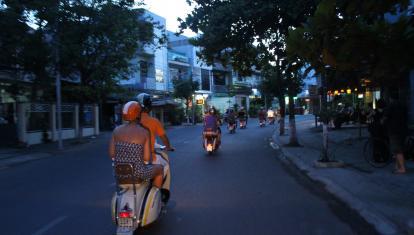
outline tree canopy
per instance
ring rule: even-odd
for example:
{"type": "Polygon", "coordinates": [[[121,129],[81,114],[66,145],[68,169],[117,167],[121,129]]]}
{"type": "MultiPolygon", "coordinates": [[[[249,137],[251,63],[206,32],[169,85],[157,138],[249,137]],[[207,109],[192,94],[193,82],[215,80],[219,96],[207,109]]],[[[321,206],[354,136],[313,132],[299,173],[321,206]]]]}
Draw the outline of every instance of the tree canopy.
{"type": "MultiPolygon", "coordinates": [[[[34,83],[45,80],[44,84],[51,86],[56,68],[67,81],[73,80],[77,85],[67,87],[66,90],[70,90],[69,96],[79,101],[98,101],[114,90],[119,80],[126,78],[132,70],[137,69],[137,65],[131,65],[131,59],[145,46],[154,42],[154,22],[145,16],[144,10],[135,8],[134,1],[128,0],[111,0],[107,1],[95,0],[64,0],[56,1],[52,0],[34,1],[5,0],[0,7],[0,17],[2,30],[0,34],[0,48],[3,52],[0,58],[0,64],[2,68],[11,68],[20,70],[28,74],[34,74],[34,83]]],[[[43,89],[48,87],[43,85],[43,89]]]]}
{"type": "MultiPolygon", "coordinates": [[[[414,30],[412,22],[412,13],[407,12],[409,1],[405,0],[376,1],[372,0],[362,1],[353,0],[349,1],[331,0],[322,0],[314,14],[301,26],[290,30],[287,42],[287,49],[290,59],[298,60],[308,64],[319,73],[326,73],[327,69],[332,76],[327,76],[331,83],[335,83],[342,77],[367,78],[381,84],[388,82],[394,83],[406,74],[408,70],[414,67],[412,56],[414,52],[414,30]]],[[[349,82],[354,84],[360,82],[344,79],[343,85],[349,82]]]]}
{"type": "Polygon", "coordinates": [[[260,68],[264,63],[285,57],[284,37],[286,36],[290,27],[298,27],[305,21],[306,17],[312,13],[316,5],[317,0],[281,1],[270,1],[266,0],[252,1],[247,0],[229,1],[212,0],[208,1],[204,0],[192,0],[188,3],[194,4],[194,10],[189,14],[185,20],[181,20],[181,29],[188,28],[201,34],[193,40],[194,44],[202,48],[200,55],[205,60],[210,63],[217,61],[227,64],[231,64],[233,68],[241,74],[249,74],[253,67],[260,68]]]}

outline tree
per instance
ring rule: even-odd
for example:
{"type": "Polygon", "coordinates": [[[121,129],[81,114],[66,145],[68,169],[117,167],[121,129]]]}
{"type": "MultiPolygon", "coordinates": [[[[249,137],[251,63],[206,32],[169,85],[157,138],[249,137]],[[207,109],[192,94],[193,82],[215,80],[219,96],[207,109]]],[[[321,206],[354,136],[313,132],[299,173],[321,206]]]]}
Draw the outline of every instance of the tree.
{"type": "MultiPolygon", "coordinates": [[[[199,90],[199,85],[198,81],[193,81],[191,77],[187,79],[185,79],[177,78],[173,80],[174,92],[174,97],[183,99],[185,102],[186,109],[187,123],[189,120],[189,106],[190,102],[192,102],[194,93],[198,88],[199,90]]],[[[195,105],[194,103],[191,105],[195,105]]]]}
{"type": "Polygon", "coordinates": [[[263,66],[261,71],[262,77],[262,81],[259,88],[262,94],[266,96],[275,97],[278,99],[280,108],[280,115],[281,117],[279,127],[279,135],[285,135],[285,113],[286,107],[285,103],[286,87],[286,82],[279,72],[281,70],[275,66],[269,65],[263,66]]]}
{"type": "MultiPolygon", "coordinates": [[[[338,75],[351,74],[355,77],[368,78],[378,84],[395,84],[400,82],[402,77],[414,66],[413,60],[408,58],[413,54],[413,28],[410,24],[410,17],[406,17],[405,12],[409,2],[405,0],[379,1],[370,0],[361,2],[356,0],[349,1],[329,0],[323,0],[319,4],[314,14],[308,18],[307,22],[299,27],[290,29],[287,41],[287,52],[290,60],[299,61],[298,66],[310,65],[309,69],[313,69],[321,76],[322,84],[322,114],[327,114],[326,89],[329,84],[338,81],[338,75]],[[387,19],[386,14],[399,15],[394,23],[387,19]]],[[[324,127],[324,149],[321,160],[329,160],[327,153],[327,122],[330,118],[326,117],[324,127]]]]}
{"type": "MultiPolygon", "coordinates": [[[[32,84],[30,91],[30,96],[31,100],[36,100],[40,99],[37,92],[41,87],[46,97],[52,90],[52,79],[50,75],[51,59],[51,45],[47,41],[45,27],[42,21],[38,21],[33,18],[42,12],[35,9],[40,4],[33,1],[26,1],[8,0],[1,3],[0,8],[0,40],[0,49],[2,52],[0,56],[0,70],[7,71],[16,79],[12,82],[16,85],[18,81],[25,80],[30,80],[32,84]]],[[[19,86],[23,89],[27,89],[27,87],[19,86]]],[[[47,4],[50,1],[43,1],[47,4]]]]}
{"type": "Polygon", "coordinates": [[[203,0],[192,0],[188,3],[195,5],[193,12],[187,16],[186,20],[181,20],[181,29],[189,28],[195,32],[203,33],[192,41],[193,44],[201,47],[200,55],[208,64],[212,64],[217,61],[225,64],[229,64],[242,75],[247,75],[251,73],[253,68],[259,69],[270,62],[278,65],[278,72],[281,76],[287,65],[284,61],[286,61],[285,41],[289,28],[298,27],[305,21],[306,17],[312,14],[318,1],[305,1],[307,0],[293,1],[286,0],[280,1],[269,1],[261,0],[257,1],[241,0],[237,1],[203,0]]]}

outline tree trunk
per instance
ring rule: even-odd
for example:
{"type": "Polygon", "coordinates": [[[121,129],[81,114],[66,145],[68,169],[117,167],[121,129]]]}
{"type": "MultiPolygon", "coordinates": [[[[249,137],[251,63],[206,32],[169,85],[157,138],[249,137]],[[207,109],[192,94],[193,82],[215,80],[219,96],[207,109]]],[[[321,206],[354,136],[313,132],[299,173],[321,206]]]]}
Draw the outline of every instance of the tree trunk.
{"type": "MultiPolygon", "coordinates": [[[[328,153],[328,139],[329,135],[328,130],[329,118],[326,118],[326,120],[323,120],[323,148],[321,153],[321,157],[320,161],[324,162],[328,162],[330,161],[328,153]]],[[[325,113],[326,115],[327,110],[327,106],[326,93],[327,85],[326,76],[322,71],[321,76],[321,82],[322,86],[321,93],[321,108],[320,112],[325,113]]]]}
{"type": "Polygon", "coordinates": [[[281,136],[285,134],[285,116],[286,108],[285,101],[283,96],[279,96],[278,99],[279,99],[280,111],[279,129],[279,135],[281,136]]]}
{"type": "Polygon", "coordinates": [[[186,117],[187,121],[186,121],[188,125],[190,123],[189,118],[189,99],[186,99],[186,103],[185,101],[186,107],[186,117]]]}
{"type": "Polygon", "coordinates": [[[295,115],[295,109],[294,100],[292,95],[290,95],[289,98],[289,122],[290,132],[289,145],[292,146],[299,146],[299,142],[298,142],[296,130],[295,115]]]}

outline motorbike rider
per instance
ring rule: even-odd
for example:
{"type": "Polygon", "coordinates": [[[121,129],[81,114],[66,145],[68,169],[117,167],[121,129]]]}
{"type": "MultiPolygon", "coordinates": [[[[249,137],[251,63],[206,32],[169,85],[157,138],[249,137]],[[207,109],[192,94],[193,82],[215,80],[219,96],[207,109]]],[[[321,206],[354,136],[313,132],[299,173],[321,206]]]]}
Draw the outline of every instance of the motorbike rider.
{"type": "Polygon", "coordinates": [[[273,107],[270,107],[267,112],[267,117],[270,118],[274,118],[275,113],[274,112],[272,108],[273,107]]]}
{"type": "Polygon", "coordinates": [[[219,126],[219,121],[216,115],[216,111],[214,107],[211,107],[206,114],[204,118],[204,123],[203,138],[205,137],[206,133],[211,132],[216,134],[217,138],[217,146],[220,146],[221,142],[221,130],[219,126]]]}
{"type": "Polygon", "coordinates": [[[174,151],[174,148],[172,147],[161,122],[156,118],[150,116],[149,113],[152,108],[152,103],[151,96],[145,93],[141,93],[136,97],[140,106],[142,109],[141,119],[140,121],[141,125],[145,128],[150,132],[151,140],[151,150],[153,154],[153,163],[157,164],[161,164],[164,168],[164,173],[168,172],[169,167],[168,162],[159,155],[156,154],[154,146],[156,142],[156,137],[158,136],[166,147],[166,151],[174,151]]]}
{"type": "Polygon", "coordinates": [[[238,112],[238,116],[237,114],[239,121],[245,121],[247,126],[247,115],[245,110],[243,106],[242,105],[238,112]]]}
{"type": "Polygon", "coordinates": [[[266,113],[264,107],[261,107],[258,114],[259,118],[260,123],[261,122],[264,121],[265,123],[266,119],[266,113]]]}
{"type": "Polygon", "coordinates": [[[273,109],[271,108],[273,107],[270,107],[267,112],[267,117],[269,120],[270,124],[273,124],[275,120],[275,113],[273,109]]]}
{"type": "Polygon", "coordinates": [[[141,114],[141,106],[135,101],[130,101],[124,105],[122,114],[124,120],[128,122],[117,127],[114,129],[109,145],[109,155],[116,165],[122,163],[131,163],[134,168],[134,177],[143,180],[149,180],[153,179],[153,187],[161,188],[163,180],[163,167],[158,164],[144,164],[150,161],[151,155],[150,137],[148,132],[138,124],[141,114]]]}
{"type": "Polygon", "coordinates": [[[227,117],[227,121],[229,125],[232,125],[236,123],[236,117],[235,113],[233,109],[229,109],[228,112],[227,117]]]}

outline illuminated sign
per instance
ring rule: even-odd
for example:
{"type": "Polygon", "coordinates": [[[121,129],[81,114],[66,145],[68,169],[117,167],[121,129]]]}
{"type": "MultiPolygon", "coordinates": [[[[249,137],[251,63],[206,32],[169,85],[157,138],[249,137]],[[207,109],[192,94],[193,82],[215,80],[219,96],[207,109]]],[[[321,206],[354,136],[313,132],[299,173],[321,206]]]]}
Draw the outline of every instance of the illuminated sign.
{"type": "Polygon", "coordinates": [[[204,105],[204,99],[197,99],[196,102],[197,105],[204,105]]]}

